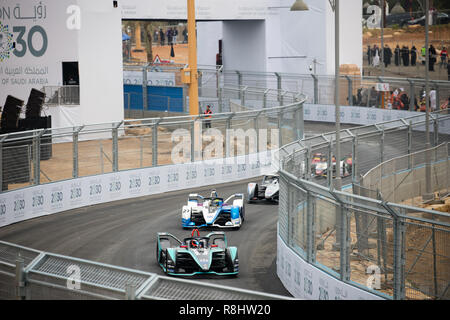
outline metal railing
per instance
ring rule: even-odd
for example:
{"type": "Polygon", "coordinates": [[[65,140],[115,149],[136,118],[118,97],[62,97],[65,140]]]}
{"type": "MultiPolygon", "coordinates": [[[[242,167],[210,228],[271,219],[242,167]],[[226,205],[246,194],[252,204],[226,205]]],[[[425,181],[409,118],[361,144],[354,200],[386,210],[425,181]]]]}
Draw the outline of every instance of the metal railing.
{"type": "MultiPolygon", "coordinates": [[[[327,169],[327,178],[312,177],[312,157],[314,153],[325,153],[330,160],[334,153],[335,132],[298,141],[281,148],[280,155],[282,161],[280,175],[279,234],[288,247],[309,263],[346,283],[356,286],[385,298],[400,299],[449,299],[450,269],[450,214],[386,201],[383,192],[370,194],[359,186],[360,177],[377,165],[404,154],[413,157],[414,152],[423,149],[425,116],[421,116],[346,130],[341,131],[341,150],[352,158],[353,166],[349,167],[348,176],[343,178],[343,185],[353,183],[353,193],[337,191],[333,188],[333,181],[329,178],[335,174],[330,164],[327,169]],[[376,281],[368,283],[369,276],[376,281]]],[[[442,155],[434,160],[449,159],[447,144],[438,147],[439,141],[448,141],[448,134],[439,134],[439,123],[450,118],[446,115],[434,115],[430,124],[435,129],[432,140],[436,150],[442,150],[442,155]]],[[[440,181],[434,189],[448,189],[449,183],[447,178],[443,186],[440,181]]]]}
{"type": "Polygon", "coordinates": [[[406,202],[413,206],[418,206],[422,204],[422,195],[426,193],[425,186],[426,186],[425,177],[426,155],[430,152],[430,162],[432,175],[431,178],[432,193],[436,192],[443,196],[450,194],[450,178],[449,143],[445,142],[433,148],[412,153],[404,156],[400,156],[389,160],[382,163],[372,169],[363,176],[359,182],[359,187],[366,192],[365,196],[372,196],[381,193],[384,200],[396,203],[402,203],[406,202]]]}
{"type": "MultiPolygon", "coordinates": [[[[334,105],[333,98],[335,82],[334,76],[327,76],[311,74],[299,74],[268,72],[256,72],[232,70],[224,70],[220,67],[200,66],[199,89],[203,96],[217,96],[221,87],[232,86],[237,86],[241,88],[252,87],[258,87],[270,90],[301,92],[309,98],[305,103],[334,105]]],[[[400,95],[404,93],[408,98],[404,104],[403,110],[416,111],[419,106],[425,86],[425,80],[418,78],[402,78],[367,76],[348,75],[340,75],[340,86],[343,93],[340,104],[349,106],[382,107],[381,93],[375,90],[376,84],[381,83],[389,84],[390,93],[386,94],[384,108],[390,108],[389,103],[393,102],[391,98],[391,93],[397,90],[400,95]]],[[[436,111],[447,101],[450,95],[450,81],[430,80],[430,90],[436,90],[436,111]]],[[[281,105],[282,94],[277,98],[281,105]]]]}
{"type": "Polygon", "coordinates": [[[62,105],[80,105],[80,87],[76,85],[66,85],[64,86],[47,86],[43,87],[43,91],[45,94],[45,100],[44,104],[50,106],[57,105],[55,106],[62,105]]]}
{"type": "Polygon", "coordinates": [[[24,300],[42,299],[55,300],[115,300],[119,299],[136,300],[198,300],[202,299],[215,300],[287,300],[292,298],[282,296],[223,286],[209,284],[191,280],[175,279],[151,273],[130,269],[39,251],[9,243],[0,241],[0,300],[9,300],[15,299],[24,300]]]}
{"type": "MultiPolygon", "coordinates": [[[[235,104],[229,99],[222,99],[228,109],[239,109],[247,111],[214,113],[210,119],[201,114],[197,117],[183,116],[126,120],[122,122],[99,124],[65,128],[45,129],[0,135],[0,150],[2,154],[0,165],[0,179],[3,191],[69,179],[126,170],[172,164],[172,151],[179,142],[172,137],[177,134],[188,135],[193,142],[196,128],[201,128],[201,137],[220,134],[223,138],[223,149],[216,152],[226,157],[238,155],[233,153],[233,144],[239,144],[234,133],[249,135],[255,133],[257,151],[244,147],[245,154],[259,151],[261,137],[265,134],[267,138],[266,146],[270,150],[301,138],[303,134],[302,105],[305,99],[298,94],[293,103],[280,107],[264,108],[256,106],[248,109],[235,104]]],[[[187,162],[204,159],[207,155],[200,150],[200,154],[191,151],[182,161],[187,162]]],[[[230,88],[230,94],[240,90],[230,88]]]]}
{"type": "MultiPolygon", "coordinates": [[[[334,104],[333,96],[335,82],[334,77],[311,74],[300,74],[257,72],[230,70],[224,70],[222,66],[199,66],[199,93],[203,100],[210,98],[218,107],[218,112],[227,111],[222,105],[222,99],[225,91],[234,92],[231,96],[243,105],[252,100],[258,101],[267,107],[288,104],[300,91],[308,97],[307,103],[320,104],[334,104]]],[[[421,110],[422,98],[426,80],[418,78],[400,78],[369,76],[341,75],[340,84],[342,92],[341,105],[386,108],[397,108],[391,93],[397,90],[402,110],[416,111],[421,110]],[[381,93],[375,89],[377,83],[389,84],[390,91],[386,95],[383,103],[381,93]]],[[[145,117],[147,109],[161,108],[166,109],[170,112],[170,105],[173,104],[172,109],[182,109],[181,112],[187,113],[187,95],[179,101],[166,101],[170,97],[159,97],[149,95],[146,88],[150,85],[157,86],[172,86],[185,87],[181,80],[181,72],[183,65],[146,64],[148,65],[124,65],[124,71],[128,77],[123,83],[143,86],[142,91],[138,93],[128,92],[124,94],[124,105],[129,117],[145,117]],[[158,75],[174,75],[170,77],[163,76],[159,79],[148,79],[149,72],[158,75]],[[135,110],[128,110],[130,105],[139,105],[135,110]]],[[[47,105],[79,105],[79,86],[49,86],[45,88],[47,105]]],[[[446,104],[450,95],[450,81],[430,80],[430,90],[436,90],[436,102],[431,101],[431,107],[437,110],[446,104]]]]}

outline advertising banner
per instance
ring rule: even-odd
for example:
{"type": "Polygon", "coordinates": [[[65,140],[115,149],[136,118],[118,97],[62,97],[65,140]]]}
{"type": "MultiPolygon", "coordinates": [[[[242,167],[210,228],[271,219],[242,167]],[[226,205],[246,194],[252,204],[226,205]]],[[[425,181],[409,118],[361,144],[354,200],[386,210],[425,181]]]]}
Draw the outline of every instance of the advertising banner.
{"type": "Polygon", "coordinates": [[[2,0],[0,4],[0,81],[2,89],[0,93],[0,105],[4,103],[7,95],[12,95],[26,102],[31,88],[40,90],[43,86],[62,85],[62,62],[78,61],[78,35],[76,30],[72,28],[70,23],[76,13],[77,7],[72,5],[74,1],[60,0],[51,2],[34,0],[20,1],[2,0]]]}
{"type": "Polygon", "coordinates": [[[41,185],[4,193],[0,195],[0,227],[38,217],[87,206],[114,201],[139,197],[179,190],[190,189],[202,186],[231,182],[259,176],[267,172],[272,172],[271,168],[273,161],[271,152],[263,152],[258,154],[222,159],[139,169],[86,177],[41,185]]]}

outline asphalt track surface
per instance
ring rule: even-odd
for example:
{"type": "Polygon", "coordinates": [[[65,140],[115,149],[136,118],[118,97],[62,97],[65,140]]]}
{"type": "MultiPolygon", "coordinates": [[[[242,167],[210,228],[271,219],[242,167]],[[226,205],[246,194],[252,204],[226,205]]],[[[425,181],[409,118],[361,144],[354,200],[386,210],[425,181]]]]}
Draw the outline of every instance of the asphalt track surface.
{"type": "MultiPolygon", "coordinates": [[[[179,238],[190,236],[190,231],[181,229],[181,208],[187,201],[187,195],[192,192],[207,195],[213,187],[225,198],[234,193],[245,193],[248,182],[261,180],[259,178],[232,183],[167,193],[134,199],[114,202],[77,209],[58,214],[43,217],[0,228],[0,240],[14,243],[36,249],[69,256],[151,272],[164,275],[156,261],[155,254],[157,232],[169,232],[179,238]]],[[[239,277],[195,277],[200,281],[275,294],[290,296],[276,275],[276,254],[278,205],[262,201],[254,204],[245,204],[246,219],[240,230],[226,232],[229,245],[238,247],[240,266],[239,277]]],[[[333,131],[335,125],[329,124],[307,123],[305,129],[307,135],[333,131]]],[[[406,138],[401,133],[397,138],[393,136],[385,142],[387,153],[392,155],[404,152],[398,148],[398,142],[406,138]]],[[[376,149],[369,139],[362,146],[360,151],[374,153],[373,160],[364,164],[363,170],[369,169],[377,164],[376,149]]],[[[415,142],[419,146],[424,144],[419,137],[415,142]]],[[[317,179],[316,182],[323,184],[326,179],[317,179]]],[[[345,178],[343,184],[350,183],[349,178],[345,178]]],[[[342,129],[350,127],[342,125],[342,129]]],[[[444,136],[440,141],[448,139],[444,136]]],[[[200,231],[204,234],[209,231],[200,231]]]]}

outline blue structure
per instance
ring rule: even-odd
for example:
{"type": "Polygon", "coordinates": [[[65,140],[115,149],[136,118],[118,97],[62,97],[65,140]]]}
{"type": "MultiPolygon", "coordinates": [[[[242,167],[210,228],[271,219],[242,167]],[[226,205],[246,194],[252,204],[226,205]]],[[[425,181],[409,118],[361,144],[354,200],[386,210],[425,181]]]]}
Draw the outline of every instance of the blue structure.
{"type": "MultiPolygon", "coordinates": [[[[152,86],[147,86],[147,106],[143,110],[156,111],[183,112],[183,87],[174,87],[152,86]]],[[[124,85],[124,106],[125,110],[131,109],[132,110],[142,110],[143,106],[143,87],[140,85],[128,85],[124,85]]]]}

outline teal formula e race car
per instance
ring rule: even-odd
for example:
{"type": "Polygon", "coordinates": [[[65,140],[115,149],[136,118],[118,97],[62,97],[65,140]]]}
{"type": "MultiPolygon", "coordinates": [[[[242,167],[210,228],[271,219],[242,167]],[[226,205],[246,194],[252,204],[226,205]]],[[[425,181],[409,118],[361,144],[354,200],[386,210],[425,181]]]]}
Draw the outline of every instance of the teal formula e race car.
{"type": "Polygon", "coordinates": [[[210,233],[206,236],[200,236],[198,229],[194,229],[189,237],[181,241],[169,233],[157,233],[156,257],[157,262],[167,275],[180,276],[189,276],[209,274],[224,276],[237,276],[239,272],[239,265],[238,252],[237,247],[228,247],[226,237],[223,232],[214,232],[210,233]]]}

